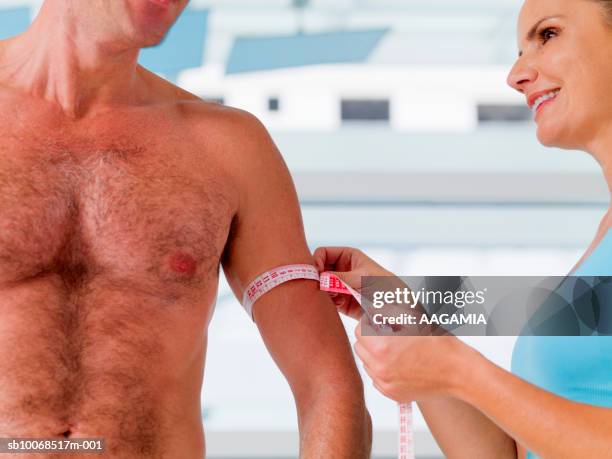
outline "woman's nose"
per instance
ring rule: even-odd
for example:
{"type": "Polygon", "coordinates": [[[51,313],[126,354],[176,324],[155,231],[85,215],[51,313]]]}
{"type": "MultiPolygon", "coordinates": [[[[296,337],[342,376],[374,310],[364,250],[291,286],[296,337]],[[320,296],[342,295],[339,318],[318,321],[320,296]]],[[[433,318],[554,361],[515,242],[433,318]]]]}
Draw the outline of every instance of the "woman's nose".
{"type": "Polygon", "coordinates": [[[511,70],[507,78],[507,84],[519,92],[524,93],[525,91],[525,86],[535,81],[538,76],[537,70],[532,66],[525,62],[522,62],[520,57],[511,70]]]}

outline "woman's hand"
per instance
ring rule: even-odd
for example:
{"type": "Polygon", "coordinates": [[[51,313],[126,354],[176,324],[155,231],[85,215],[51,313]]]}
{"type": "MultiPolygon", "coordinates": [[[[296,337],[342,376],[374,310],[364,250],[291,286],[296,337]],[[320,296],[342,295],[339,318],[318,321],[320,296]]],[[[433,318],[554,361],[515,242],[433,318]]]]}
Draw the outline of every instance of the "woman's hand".
{"type": "MultiPolygon", "coordinates": [[[[386,396],[400,402],[425,399],[433,396],[448,395],[453,390],[458,377],[459,370],[474,351],[452,335],[442,336],[362,336],[361,325],[357,325],[355,351],[363,362],[366,371],[373,380],[375,387],[386,396]]],[[[343,247],[323,247],[317,249],[314,254],[315,262],[320,272],[331,271],[347,284],[356,290],[361,291],[362,276],[395,276],[370,258],[358,249],[343,247]]],[[[358,320],[362,316],[362,309],[351,295],[331,294],[332,298],[339,311],[358,320]]]]}
{"type": "Polygon", "coordinates": [[[372,379],[376,388],[384,395],[401,403],[441,396],[452,396],[461,382],[461,374],[479,354],[452,335],[442,336],[365,336],[361,335],[361,323],[355,329],[356,342],[354,346],[355,352],[363,362],[365,370],[372,379]]]}
{"type": "MultiPolygon", "coordinates": [[[[393,276],[393,274],[382,267],[358,249],[346,247],[321,247],[315,250],[314,256],[315,262],[319,272],[323,272],[330,271],[337,275],[340,279],[355,290],[360,291],[362,287],[361,280],[361,276],[393,276]]],[[[362,314],[362,310],[359,304],[352,296],[332,293],[330,293],[331,298],[340,312],[348,316],[358,320],[362,314]]]]}

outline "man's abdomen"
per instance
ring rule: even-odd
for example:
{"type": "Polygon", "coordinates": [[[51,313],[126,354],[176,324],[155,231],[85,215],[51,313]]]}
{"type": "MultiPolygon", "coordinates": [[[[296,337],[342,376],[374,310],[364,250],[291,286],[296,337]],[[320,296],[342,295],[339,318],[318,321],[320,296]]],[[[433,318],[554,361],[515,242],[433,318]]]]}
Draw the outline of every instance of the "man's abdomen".
{"type": "Polygon", "coordinates": [[[67,291],[60,275],[48,274],[0,288],[0,348],[4,350],[0,355],[0,437],[59,438],[104,438],[106,445],[106,457],[127,458],[202,457],[203,442],[200,415],[200,389],[202,376],[206,325],[210,311],[199,309],[188,296],[161,299],[132,283],[102,276],[92,279],[77,290],[67,291]]]}

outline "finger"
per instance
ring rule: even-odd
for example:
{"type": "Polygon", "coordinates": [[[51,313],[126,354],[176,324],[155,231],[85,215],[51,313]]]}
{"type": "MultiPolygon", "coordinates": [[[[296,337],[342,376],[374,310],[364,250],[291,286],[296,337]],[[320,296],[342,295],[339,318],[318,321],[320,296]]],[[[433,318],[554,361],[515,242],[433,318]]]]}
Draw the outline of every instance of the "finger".
{"type": "Polygon", "coordinates": [[[344,305],[337,305],[337,311],[341,314],[347,316],[348,316],[348,311],[344,305]]]}
{"type": "Polygon", "coordinates": [[[354,301],[352,299],[348,299],[343,301],[340,297],[339,299],[334,299],[334,304],[335,302],[337,308],[340,313],[357,321],[359,321],[362,315],[362,311],[359,305],[356,306],[354,301]]]}
{"type": "Polygon", "coordinates": [[[328,271],[332,270],[343,271],[349,271],[353,269],[352,263],[357,250],[349,247],[320,247],[315,251],[316,257],[323,263],[323,270],[328,271]]]}
{"type": "Polygon", "coordinates": [[[389,375],[388,367],[383,363],[380,362],[371,355],[367,349],[361,346],[357,346],[357,342],[355,346],[355,351],[362,363],[362,365],[365,371],[372,380],[380,384],[388,384],[392,379],[389,375]]]}
{"type": "Polygon", "coordinates": [[[315,261],[320,263],[322,270],[327,266],[333,266],[341,255],[344,249],[345,248],[339,247],[318,247],[315,251],[313,255],[315,261]]]}
{"type": "Polygon", "coordinates": [[[377,363],[376,361],[369,351],[358,341],[353,345],[355,353],[362,362],[364,366],[366,366],[371,370],[367,373],[371,375],[375,373],[371,372],[373,366],[377,363]]]}
{"type": "Polygon", "coordinates": [[[349,247],[343,247],[337,258],[333,267],[329,268],[338,271],[346,272],[353,271],[357,267],[357,263],[359,259],[357,255],[359,251],[357,249],[349,247]]]}
{"type": "Polygon", "coordinates": [[[340,296],[341,297],[333,298],[333,301],[336,307],[340,313],[344,314],[348,314],[348,305],[344,298],[340,296]]]}
{"type": "Polygon", "coordinates": [[[381,341],[385,337],[362,335],[362,324],[360,320],[359,323],[355,329],[355,336],[357,340],[364,349],[366,349],[369,354],[373,356],[375,354],[374,350],[378,347],[380,347],[381,341]]]}
{"type": "Polygon", "coordinates": [[[388,387],[376,381],[374,381],[374,386],[381,394],[390,399],[395,400],[389,392],[388,387]]]}
{"type": "Polygon", "coordinates": [[[378,390],[385,389],[389,387],[390,383],[382,380],[380,376],[383,369],[377,367],[372,365],[368,365],[364,364],[364,369],[368,375],[372,380],[377,387],[378,390]]]}
{"type": "Polygon", "coordinates": [[[320,247],[315,250],[313,255],[314,261],[316,267],[319,272],[323,272],[325,267],[326,257],[326,251],[325,247],[320,247]]]}
{"type": "Polygon", "coordinates": [[[358,321],[360,320],[363,315],[363,310],[359,304],[353,299],[351,299],[349,303],[348,310],[348,315],[352,318],[358,321]]]}
{"type": "Polygon", "coordinates": [[[354,300],[348,298],[344,295],[339,295],[338,298],[334,298],[332,299],[337,308],[338,312],[357,321],[359,321],[363,313],[360,306],[354,302],[354,300]]]}
{"type": "Polygon", "coordinates": [[[364,370],[368,376],[372,379],[373,383],[377,381],[376,377],[376,373],[374,369],[369,365],[365,363],[363,363],[363,366],[364,370]]]}

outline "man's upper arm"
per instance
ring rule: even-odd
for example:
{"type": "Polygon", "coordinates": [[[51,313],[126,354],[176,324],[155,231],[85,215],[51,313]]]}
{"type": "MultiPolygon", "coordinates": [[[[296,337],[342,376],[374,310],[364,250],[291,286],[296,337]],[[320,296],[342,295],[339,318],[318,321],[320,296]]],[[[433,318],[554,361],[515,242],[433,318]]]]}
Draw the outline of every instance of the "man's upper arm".
{"type": "MultiPolygon", "coordinates": [[[[312,256],[307,246],[297,197],[292,180],[281,156],[263,126],[254,118],[247,116],[240,146],[243,159],[236,164],[237,182],[239,186],[240,202],[223,260],[226,276],[236,296],[241,299],[247,284],[263,272],[282,265],[300,263],[313,264],[312,256]]],[[[325,380],[327,387],[332,387],[337,382],[342,384],[355,383],[356,371],[347,338],[334,306],[326,294],[319,291],[317,282],[310,280],[295,280],[279,286],[259,299],[253,309],[254,318],[269,350],[295,391],[308,390],[308,384],[320,384],[319,377],[325,380]]]]}

